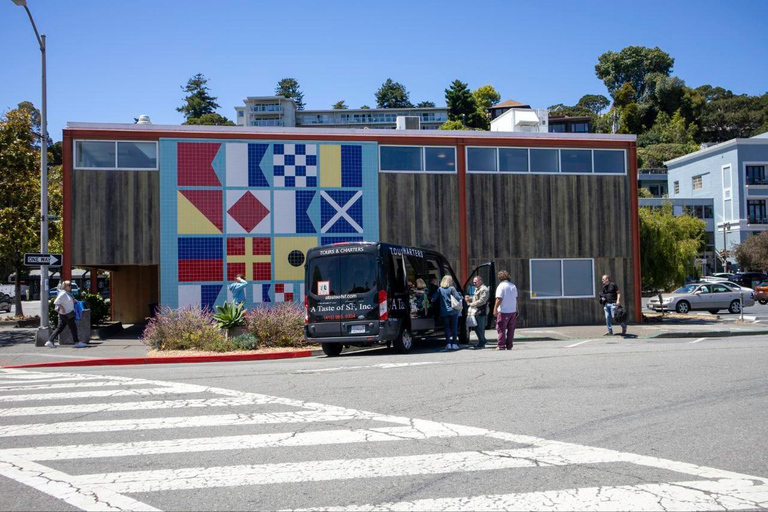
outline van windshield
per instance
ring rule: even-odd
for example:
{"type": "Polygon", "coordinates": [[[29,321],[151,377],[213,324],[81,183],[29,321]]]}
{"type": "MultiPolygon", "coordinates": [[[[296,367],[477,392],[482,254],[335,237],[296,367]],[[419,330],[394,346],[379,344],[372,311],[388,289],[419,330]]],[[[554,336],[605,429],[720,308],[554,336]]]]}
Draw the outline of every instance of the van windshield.
{"type": "Polygon", "coordinates": [[[332,296],[367,293],[377,287],[376,256],[369,254],[350,254],[348,255],[338,255],[316,258],[311,261],[309,267],[309,273],[311,284],[310,292],[315,295],[326,296],[332,296]]]}

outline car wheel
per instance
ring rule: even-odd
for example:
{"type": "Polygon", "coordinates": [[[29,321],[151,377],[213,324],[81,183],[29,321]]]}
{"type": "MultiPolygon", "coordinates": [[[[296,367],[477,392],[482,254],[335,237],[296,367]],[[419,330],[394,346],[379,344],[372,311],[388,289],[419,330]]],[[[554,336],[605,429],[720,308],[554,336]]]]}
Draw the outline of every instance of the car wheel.
{"type": "Polygon", "coordinates": [[[682,300],[677,303],[676,308],[675,308],[677,313],[683,314],[687,314],[690,310],[690,304],[686,301],[682,300]]]}
{"type": "Polygon", "coordinates": [[[408,353],[412,350],[413,346],[413,337],[408,328],[403,328],[403,329],[397,339],[395,340],[393,345],[396,352],[402,354],[408,353]]]}
{"type": "Polygon", "coordinates": [[[343,349],[343,345],[338,343],[323,343],[322,348],[323,352],[329,357],[336,357],[340,355],[343,349]]]}
{"type": "Polygon", "coordinates": [[[741,306],[739,301],[737,300],[733,300],[730,305],[729,308],[729,312],[732,314],[737,314],[741,312],[741,306]]]}
{"type": "Polygon", "coordinates": [[[764,299],[760,299],[759,302],[762,305],[764,305],[768,303],[768,300],[764,299]]]}
{"type": "Polygon", "coordinates": [[[719,311],[719,309],[712,309],[708,310],[711,314],[717,314],[719,311]]]}

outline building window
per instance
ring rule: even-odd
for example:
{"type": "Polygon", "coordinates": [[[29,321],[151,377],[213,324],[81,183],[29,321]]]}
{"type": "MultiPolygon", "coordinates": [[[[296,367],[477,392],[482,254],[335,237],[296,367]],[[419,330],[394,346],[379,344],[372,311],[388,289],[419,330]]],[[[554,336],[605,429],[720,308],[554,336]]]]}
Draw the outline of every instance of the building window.
{"type": "Polygon", "coordinates": [[[244,111],[240,110],[238,112],[238,117],[244,117],[244,111]]]}
{"type": "Polygon", "coordinates": [[[765,170],[765,166],[751,166],[747,165],[746,168],[747,185],[768,185],[768,180],[766,180],[765,170]]]}
{"type": "Polygon", "coordinates": [[[106,141],[75,141],[75,169],[146,170],[157,170],[157,156],[158,150],[156,142],[106,141]]]}
{"type": "Polygon", "coordinates": [[[471,172],[497,172],[497,152],[496,148],[467,148],[467,170],[471,172]]]}
{"type": "Polygon", "coordinates": [[[692,179],[692,189],[695,190],[699,190],[703,188],[703,179],[702,175],[697,175],[699,176],[693,176],[692,179]]]}
{"type": "Polygon", "coordinates": [[[528,172],[529,168],[528,163],[528,149],[518,148],[499,148],[499,170],[502,172],[528,172]]]}
{"type": "Polygon", "coordinates": [[[380,146],[380,172],[415,172],[454,173],[456,169],[456,152],[454,147],[392,146],[380,146]]]}
{"type": "Polygon", "coordinates": [[[531,259],[530,267],[531,297],[535,299],[580,298],[589,298],[595,296],[594,259],[531,259]]]}
{"type": "Polygon", "coordinates": [[[594,172],[604,174],[626,174],[625,155],[624,150],[593,150],[594,162],[594,172]]]}
{"type": "Polygon", "coordinates": [[[587,133],[589,130],[589,124],[587,123],[574,123],[570,125],[570,129],[569,131],[573,133],[587,133]]]}
{"type": "Polygon", "coordinates": [[[551,124],[550,122],[549,129],[550,132],[563,133],[566,131],[566,126],[563,124],[551,124]]]}
{"type": "Polygon", "coordinates": [[[674,194],[676,195],[680,193],[679,181],[675,181],[674,184],[674,194]]]}
{"type": "Polygon", "coordinates": [[[768,223],[768,219],[766,217],[766,204],[764,200],[747,200],[747,206],[748,222],[751,224],[763,224],[768,223]]]}
{"type": "Polygon", "coordinates": [[[592,173],[592,150],[560,149],[561,165],[561,172],[568,173],[592,173]]]}
{"type": "Polygon", "coordinates": [[[554,149],[530,149],[530,168],[531,172],[546,173],[555,173],[559,172],[558,159],[558,150],[554,149]]]}

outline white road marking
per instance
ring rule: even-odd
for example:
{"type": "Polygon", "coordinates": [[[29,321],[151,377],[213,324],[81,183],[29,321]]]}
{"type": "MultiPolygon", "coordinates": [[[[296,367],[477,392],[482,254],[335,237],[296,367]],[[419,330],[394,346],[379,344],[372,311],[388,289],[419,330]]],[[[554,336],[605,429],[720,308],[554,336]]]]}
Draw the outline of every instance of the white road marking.
{"type": "Polygon", "coordinates": [[[10,385],[0,386],[0,391],[16,391],[39,390],[46,390],[61,389],[72,390],[73,388],[79,390],[87,388],[102,387],[133,386],[143,385],[145,383],[137,381],[135,382],[106,381],[102,382],[98,381],[89,381],[75,384],[69,383],[43,384],[27,385],[10,385]]]}
{"type": "Polygon", "coordinates": [[[690,342],[690,344],[694,344],[698,343],[707,339],[706,337],[702,337],[690,342]]]}
{"type": "Polygon", "coordinates": [[[413,362],[411,363],[387,363],[371,365],[357,366],[345,366],[325,368],[315,369],[297,370],[293,373],[314,373],[331,372],[348,370],[365,369],[370,368],[385,369],[398,368],[427,365],[440,364],[436,362],[413,362]]]}
{"type": "Polygon", "coordinates": [[[478,428],[449,425],[430,421],[414,420],[413,426],[372,428],[301,432],[291,432],[267,434],[149,441],[87,445],[49,446],[0,450],[0,460],[10,456],[32,461],[64,460],[180,453],[286,447],[357,443],[420,440],[466,436],[477,436],[487,434],[487,430],[478,428]]]}
{"type": "Polygon", "coordinates": [[[565,348],[571,348],[590,342],[599,340],[597,339],[586,339],[588,340],[584,340],[571,345],[566,346],[565,348]]]}
{"type": "Polygon", "coordinates": [[[91,511],[120,511],[125,510],[148,511],[156,511],[157,509],[128,497],[120,495],[95,485],[91,482],[73,484],[74,477],[38,464],[21,459],[10,457],[0,460],[0,475],[31,487],[41,492],[54,497],[82,510],[91,511]]]}
{"type": "Polygon", "coordinates": [[[345,507],[315,507],[298,510],[332,511],[460,511],[559,510],[652,511],[666,512],[670,510],[739,510],[763,508],[768,504],[768,492],[765,486],[756,486],[750,480],[724,480],[715,482],[703,481],[580,488],[535,492],[431,499],[373,504],[358,504],[345,507]]]}
{"type": "Polygon", "coordinates": [[[82,391],[36,394],[10,395],[0,396],[0,402],[56,400],[83,398],[149,396],[175,394],[190,394],[206,392],[207,388],[203,386],[188,385],[177,385],[168,387],[144,389],[132,389],[89,391],[82,391]]]}

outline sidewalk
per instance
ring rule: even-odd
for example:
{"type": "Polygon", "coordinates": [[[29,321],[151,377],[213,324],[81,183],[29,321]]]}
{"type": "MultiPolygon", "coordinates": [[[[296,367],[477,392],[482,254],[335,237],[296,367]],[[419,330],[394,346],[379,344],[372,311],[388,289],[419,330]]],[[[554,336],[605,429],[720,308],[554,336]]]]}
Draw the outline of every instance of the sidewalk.
{"type": "MultiPolygon", "coordinates": [[[[96,359],[110,359],[115,361],[132,358],[145,358],[148,350],[139,338],[141,330],[128,327],[119,337],[106,340],[91,339],[88,348],[76,349],[71,346],[59,346],[55,349],[35,346],[35,329],[19,329],[2,327],[0,331],[0,367],[28,364],[96,359]]],[[[758,323],[745,323],[730,321],[713,321],[692,316],[683,320],[667,319],[662,323],[650,323],[628,326],[628,336],[647,339],[660,338],[688,338],[761,335],[768,335],[768,326],[758,323]]],[[[521,328],[516,330],[515,341],[528,342],[558,340],[564,341],[569,340],[579,341],[602,338],[607,331],[604,325],[521,328]]],[[[490,343],[495,343],[497,338],[495,330],[488,330],[485,335],[490,343]]],[[[322,354],[318,347],[313,347],[313,355],[322,354]]],[[[188,357],[176,362],[191,362],[188,357]]],[[[477,339],[472,334],[472,344],[477,339]]],[[[620,326],[614,332],[620,332],[620,326]]]]}

